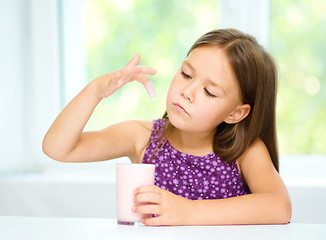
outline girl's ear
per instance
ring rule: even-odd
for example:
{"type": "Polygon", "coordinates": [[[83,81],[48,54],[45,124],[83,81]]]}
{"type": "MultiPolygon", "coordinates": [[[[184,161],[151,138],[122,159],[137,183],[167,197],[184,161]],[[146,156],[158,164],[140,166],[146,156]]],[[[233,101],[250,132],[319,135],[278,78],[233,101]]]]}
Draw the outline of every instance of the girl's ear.
{"type": "Polygon", "coordinates": [[[247,117],[250,112],[251,108],[249,104],[244,104],[236,107],[236,109],[223,121],[229,124],[232,124],[240,122],[242,120],[247,117]]]}

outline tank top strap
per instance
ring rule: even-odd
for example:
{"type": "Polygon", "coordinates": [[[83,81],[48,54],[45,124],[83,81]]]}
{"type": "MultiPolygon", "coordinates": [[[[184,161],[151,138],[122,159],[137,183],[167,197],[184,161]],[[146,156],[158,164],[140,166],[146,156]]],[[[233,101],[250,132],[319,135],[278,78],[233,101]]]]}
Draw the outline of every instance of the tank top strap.
{"type": "Polygon", "coordinates": [[[154,142],[161,138],[163,136],[166,122],[166,118],[162,118],[162,119],[153,120],[153,129],[150,138],[150,142],[154,142]]]}

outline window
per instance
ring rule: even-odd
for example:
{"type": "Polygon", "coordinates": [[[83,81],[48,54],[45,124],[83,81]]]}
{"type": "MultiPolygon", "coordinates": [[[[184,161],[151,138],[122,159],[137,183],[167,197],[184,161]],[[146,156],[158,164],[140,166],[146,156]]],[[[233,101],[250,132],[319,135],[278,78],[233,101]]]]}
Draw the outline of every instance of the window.
{"type": "Polygon", "coordinates": [[[219,27],[235,27],[255,35],[259,41],[263,45],[273,54],[279,66],[280,77],[277,110],[277,120],[280,154],[326,154],[326,135],[320,133],[324,132],[326,127],[326,114],[324,110],[326,99],[325,84],[326,74],[324,69],[326,65],[324,37],[326,30],[326,19],[323,9],[326,9],[326,3],[322,0],[289,0],[285,2],[281,0],[265,1],[218,1],[214,0],[198,1],[113,1],[87,0],[85,4],[86,16],[85,20],[86,26],[87,59],[88,81],[101,74],[121,68],[132,57],[135,52],[140,52],[143,64],[158,68],[158,74],[152,78],[157,94],[156,100],[152,103],[142,87],[138,83],[133,83],[121,89],[113,96],[103,101],[96,110],[88,125],[89,130],[107,126],[110,123],[129,118],[151,119],[160,117],[165,110],[165,96],[170,81],[179,65],[184,58],[188,49],[197,37],[209,30],[219,27]]]}
{"type": "Polygon", "coordinates": [[[42,139],[47,129],[59,111],[59,106],[56,101],[59,95],[58,67],[57,54],[58,56],[57,29],[57,16],[56,1],[41,1],[33,0],[29,1],[19,0],[7,1],[1,3],[1,27],[3,34],[0,40],[0,57],[2,78],[1,83],[0,105],[2,110],[0,124],[1,128],[0,149],[0,176],[10,174],[14,174],[29,171],[39,171],[42,167],[44,162],[44,156],[41,149],[42,139]]]}
{"type": "MultiPolygon", "coordinates": [[[[10,197],[17,198],[17,193],[22,194],[22,199],[30,199],[30,195],[42,202],[46,201],[28,189],[47,189],[58,196],[64,196],[71,188],[84,190],[91,189],[99,190],[99,186],[108,191],[107,184],[114,186],[115,160],[96,163],[67,164],[48,159],[42,152],[41,145],[44,134],[60,111],[88,82],[98,75],[121,68],[138,51],[142,57],[142,64],[158,68],[158,74],[152,78],[157,94],[156,100],[152,102],[141,85],[136,83],[129,84],[99,105],[87,126],[88,130],[103,128],[114,122],[130,118],[152,119],[161,117],[165,109],[165,96],[170,81],[194,40],[207,31],[217,27],[236,27],[257,37],[258,41],[268,48],[276,58],[280,67],[280,82],[278,100],[278,130],[281,155],[281,174],[287,185],[292,199],[302,199],[309,189],[322,194],[325,183],[326,141],[324,134],[326,126],[325,99],[325,39],[326,21],[325,17],[326,1],[322,0],[130,0],[50,0],[46,1],[32,0],[3,1],[0,11],[0,24],[4,34],[0,41],[0,59],[2,70],[0,102],[2,111],[0,121],[1,132],[0,145],[0,180],[6,185],[3,199],[13,202],[10,197]],[[59,183],[59,188],[53,188],[53,182],[59,183]],[[30,176],[24,173],[44,173],[30,176]],[[307,156],[302,154],[317,154],[314,156],[307,156]],[[79,184],[81,188],[76,188],[75,182],[79,184]],[[291,156],[283,154],[301,154],[291,156]],[[21,173],[25,176],[14,176],[21,173]],[[299,191],[301,186],[307,187],[299,191]]],[[[36,205],[30,206],[25,200],[24,208],[30,212],[36,205]]],[[[295,210],[302,208],[298,201],[293,201],[295,210]]],[[[307,220],[307,213],[314,213],[308,208],[303,214],[307,220]]],[[[311,222],[316,222],[316,215],[311,215],[311,222]]],[[[1,210],[12,209],[5,204],[1,210]]],[[[24,214],[18,207],[19,215],[24,214]]],[[[65,213],[66,208],[59,203],[65,213]]],[[[77,217],[81,211],[77,208],[77,217]]]]}
{"type": "MultiPolygon", "coordinates": [[[[276,59],[280,72],[277,112],[278,137],[281,154],[326,154],[326,139],[321,133],[325,127],[326,116],[323,110],[326,94],[323,87],[325,76],[324,66],[325,58],[322,54],[325,17],[322,13],[325,4],[323,0],[305,1],[299,1],[290,0],[286,2],[279,0],[267,1],[246,0],[242,1],[231,0],[154,1],[141,1],[137,0],[117,1],[85,0],[83,8],[79,17],[83,17],[84,26],[78,30],[84,37],[86,53],[84,57],[87,75],[83,82],[78,86],[84,86],[95,77],[105,73],[119,69],[138,51],[142,56],[141,64],[152,66],[158,69],[157,75],[151,78],[155,87],[157,95],[154,103],[150,100],[141,84],[135,83],[129,83],[109,98],[102,101],[96,109],[87,126],[88,130],[99,129],[118,121],[129,119],[151,119],[161,117],[165,109],[165,97],[170,81],[186,54],[192,43],[202,34],[214,28],[221,27],[234,27],[254,35],[262,45],[270,51],[276,59]]],[[[71,29],[66,32],[66,38],[72,38],[71,29]]],[[[67,85],[72,78],[68,78],[64,80],[67,85]]],[[[66,49],[72,49],[74,44],[70,44],[66,49]]],[[[70,99],[76,94],[72,94],[66,100],[70,99]]],[[[75,4],[79,1],[69,0],[75,4]]],[[[72,17],[71,12],[65,16],[72,17]]]]}
{"type": "Polygon", "coordinates": [[[151,78],[156,91],[156,98],[154,102],[148,97],[143,86],[135,82],[129,83],[108,98],[103,100],[97,107],[88,124],[88,129],[98,129],[118,121],[129,119],[144,119],[149,120],[161,117],[165,110],[165,97],[171,80],[186,55],[187,51],[198,37],[204,33],[217,27],[219,18],[218,1],[210,0],[176,1],[172,0],[162,1],[141,1],[137,0],[117,1],[86,0],[85,5],[85,34],[87,54],[87,82],[101,75],[122,68],[133,56],[137,51],[141,56],[141,64],[156,68],[159,72],[151,78]]]}
{"type": "Polygon", "coordinates": [[[105,127],[112,123],[127,119],[149,119],[160,118],[165,110],[165,99],[169,84],[178,67],[184,59],[189,48],[198,37],[207,31],[220,27],[236,27],[253,34],[266,46],[268,45],[268,1],[246,0],[241,2],[233,0],[209,0],[175,1],[171,0],[165,1],[141,1],[137,0],[117,1],[86,0],[84,11],[85,37],[87,56],[87,82],[102,74],[120,69],[138,51],[141,55],[141,63],[158,69],[158,73],[152,79],[157,95],[155,101],[151,102],[143,87],[137,83],[129,83],[113,95],[101,102],[95,110],[87,126],[88,131],[105,127]]]}
{"type": "Polygon", "coordinates": [[[235,27],[255,35],[262,44],[269,49],[276,58],[280,68],[280,80],[278,100],[278,131],[281,154],[326,154],[326,140],[324,135],[326,118],[325,107],[325,46],[323,42],[325,29],[325,1],[321,0],[282,1],[278,0],[185,0],[181,1],[117,0],[70,0],[32,1],[15,0],[4,4],[2,17],[4,22],[3,30],[8,33],[1,40],[3,75],[5,79],[1,96],[1,105],[5,113],[1,120],[3,137],[1,141],[1,172],[40,171],[48,166],[52,167],[54,162],[45,160],[41,148],[42,139],[46,131],[63,106],[96,76],[121,68],[137,51],[142,55],[141,63],[158,68],[158,74],[152,78],[157,94],[156,100],[152,102],[141,85],[136,83],[129,84],[101,103],[96,110],[87,127],[90,130],[98,129],[120,120],[132,118],[151,119],[161,117],[165,109],[165,97],[170,80],[193,42],[203,33],[217,27],[235,27]],[[11,101],[11,93],[17,89],[16,95],[11,101]]]}
{"type": "Polygon", "coordinates": [[[278,104],[277,112],[278,118],[278,132],[280,152],[284,154],[326,154],[326,119],[325,105],[326,101],[326,73],[325,69],[326,63],[326,59],[325,55],[326,49],[325,43],[326,23],[325,11],[326,7],[326,2],[322,0],[303,0],[299,1],[293,0],[272,0],[271,3],[270,20],[271,24],[270,41],[270,50],[277,60],[279,65],[280,73],[278,104]]]}

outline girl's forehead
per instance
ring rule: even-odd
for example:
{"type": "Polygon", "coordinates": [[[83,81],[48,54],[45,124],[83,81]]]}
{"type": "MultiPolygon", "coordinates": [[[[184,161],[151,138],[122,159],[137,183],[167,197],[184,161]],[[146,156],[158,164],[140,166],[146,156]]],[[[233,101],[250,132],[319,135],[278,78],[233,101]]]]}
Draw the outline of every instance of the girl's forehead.
{"type": "Polygon", "coordinates": [[[220,65],[221,64],[225,64],[229,65],[229,61],[227,56],[225,53],[224,49],[221,48],[217,46],[203,46],[195,48],[191,51],[186,59],[186,61],[196,63],[203,63],[212,65],[216,64],[220,65]]]}
{"type": "Polygon", "coordinates": [[[190,53],[183,63],[183,65],[187,65],[194,70],[203,70],[207,73],[212,72],[214,75],[218,72],[222,74],[222,73],[226,71],[230,73],[234,72],[233,71],[228,58],[224,50],[221,48],[217,46],[202,46],[197,48],[196,48],[190,52],[190,53]]]}

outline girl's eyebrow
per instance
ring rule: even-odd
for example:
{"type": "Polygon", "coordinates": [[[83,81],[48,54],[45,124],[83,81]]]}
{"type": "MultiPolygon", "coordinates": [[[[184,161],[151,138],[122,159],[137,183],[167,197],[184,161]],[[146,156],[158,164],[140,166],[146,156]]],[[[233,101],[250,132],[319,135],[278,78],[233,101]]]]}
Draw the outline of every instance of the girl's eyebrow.
{"type": "MultiPolygon", "coordinates": [[[[221,90],[223,94],[225,94],[225,90],[218,84],[214,81],[210,79],[206,79],[205,81],[207,84],[217,88],[221,90]]],[[[183,64],[188,66],[194,74],[196,72],[194,67],[191,63],[186,60],[183,63],[183,64]]]]}
{"type": "Polygon", "coordinates": [[[213,86],[215,88],[219,89],[224,96],[226,93],[224,89],[218,84],[210,79],[206,79],[207,84],[213,86]]]}
{"type": "Polygon", "coordinates": [[[191,63],[186,60],[183,62],[183,65],[187,65],[191,70],[193,72],[195,72],[195,68],[193,67],[191,63]]]}

